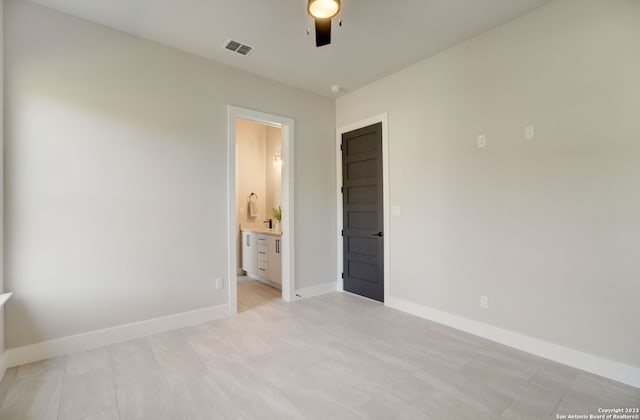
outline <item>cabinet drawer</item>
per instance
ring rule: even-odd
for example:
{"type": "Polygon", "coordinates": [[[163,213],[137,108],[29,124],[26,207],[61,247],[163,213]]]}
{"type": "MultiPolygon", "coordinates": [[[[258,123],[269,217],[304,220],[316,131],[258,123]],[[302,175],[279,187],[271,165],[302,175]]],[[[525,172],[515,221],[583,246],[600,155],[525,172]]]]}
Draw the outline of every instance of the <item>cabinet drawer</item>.
{"type": "Polygon", "coordinates": [[[266,244],[267,240],[267,235],[259,234],[258,235],[258,243],[261,244],[266,244]]]}
{"type": "Polygon", "coordinates": [[[259,250],[258,255],[258,261],[268,261],[268,253],[266,252],[260,252],[259,250]]]}
{"type": "Polygon", "coordinates": [[[258,266],[259,274],[262,276],[266,276],[268,268],[268,262],[265,260],[259,260],[258,262],[258,266]]]}

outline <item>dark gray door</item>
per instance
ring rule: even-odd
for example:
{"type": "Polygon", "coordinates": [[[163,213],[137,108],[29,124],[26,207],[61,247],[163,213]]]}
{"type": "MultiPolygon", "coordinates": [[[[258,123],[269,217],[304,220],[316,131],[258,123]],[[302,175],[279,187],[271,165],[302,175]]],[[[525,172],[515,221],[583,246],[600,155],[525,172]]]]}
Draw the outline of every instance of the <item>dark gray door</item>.
{"type": "Polygon", "coordinates": [[[344,290],[379,301],[384,301],[383,190],[382,173],[382,123],[342,134],[343,227],[343,267],[344,290]]]}

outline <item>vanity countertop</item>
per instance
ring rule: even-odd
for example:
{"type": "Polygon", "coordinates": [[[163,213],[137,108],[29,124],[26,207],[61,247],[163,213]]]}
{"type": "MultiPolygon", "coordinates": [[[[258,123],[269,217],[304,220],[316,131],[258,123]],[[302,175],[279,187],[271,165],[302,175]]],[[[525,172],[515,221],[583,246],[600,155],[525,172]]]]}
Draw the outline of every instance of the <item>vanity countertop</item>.
{"type": "Polygon", "coordinates": [[[276,236],[280,236],[282,235],[282,231],[273,229],[269,229],[264,227],[244,227],[244,226],[240,229],[244,232],[253,232],[262,234],[266,234],[276,236]]]}

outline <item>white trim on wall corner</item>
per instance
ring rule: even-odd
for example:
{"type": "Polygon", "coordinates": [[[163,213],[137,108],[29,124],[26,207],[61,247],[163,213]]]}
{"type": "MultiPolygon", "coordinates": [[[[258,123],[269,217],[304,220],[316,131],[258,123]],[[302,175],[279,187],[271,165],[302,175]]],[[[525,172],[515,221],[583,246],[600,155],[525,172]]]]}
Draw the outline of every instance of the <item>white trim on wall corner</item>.
{"type": "Polygon", "coordinates": [[[337,286],[336,282],[329,282],[296,290],[296,299],[304,299],[329,293],[337,291],[337,286]]]}
{"type": "Polygon", "coordinates": [[[12,297],[13,293],[9,292],[5,293],[0,294],[0,308],[2,308],[8,300],[12,297]]]}
{"type": "Polygon", "coordinates": [[[509,330],[415,303],[396,297],[389,296],[386,302],[386,306],[466,332],[520,350],[566,365],[620,382],[640,388],[640,367],[632,366],[535,338],[509,330]]]}
{"type": "Polygon", "coordinates": [[[121,342],[164,332],[184,327],[201,324],[206,322],[229,317],[229,304],[213,306],[153,319],[85,333],[42,342],[15,348],[7,349],[3,357],[6,367],[12,367],[73,353],[94,349],[121,342]]]}

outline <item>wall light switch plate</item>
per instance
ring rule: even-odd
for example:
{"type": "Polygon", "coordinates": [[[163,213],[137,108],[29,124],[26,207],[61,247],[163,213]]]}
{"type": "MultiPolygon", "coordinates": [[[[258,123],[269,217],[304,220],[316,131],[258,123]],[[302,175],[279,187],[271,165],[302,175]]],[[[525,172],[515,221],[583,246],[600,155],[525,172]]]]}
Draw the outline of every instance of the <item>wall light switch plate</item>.
{"type": "Polygon", "coordinates": [[[489,300],[488,296],[480,296],[480,307],[483,309],[488,309],[489,307],[489,300]]]}
{"type": "Polygon", "coordinates": [[[484,135],[478,135],[477,140],[477,147],[479,148],[483,148],[487,146],[487,139],[486,135],[482,134],[484,135]]]}
{"type": "Polygon", "coordinates": [[[525,139],[528,140],[533,140],[535,137],[535,127],[532,125],[530,125],[525,127],[525,139]]]}
{"type": "Polygon", "coordinates": [[[224,282],[223,278],[217,278],[215,281],[215,286],[216,290],[222,290],[224,286],[224,282]]]}
{"type": "Polygon", "coordinates": [[[400,216],[401,214],[401,207],[399,206],[392,206],[392,215],[395,216],[400,216]]]}

